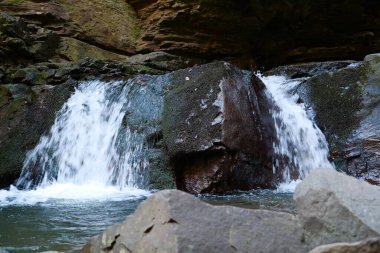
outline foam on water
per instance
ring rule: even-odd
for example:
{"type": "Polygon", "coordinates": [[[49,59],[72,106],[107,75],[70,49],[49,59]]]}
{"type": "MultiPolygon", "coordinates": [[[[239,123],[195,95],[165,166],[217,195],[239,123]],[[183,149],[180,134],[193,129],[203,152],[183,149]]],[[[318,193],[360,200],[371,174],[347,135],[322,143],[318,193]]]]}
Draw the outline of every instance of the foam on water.
{"type": "Polygon", "coordinates": [[[273,145],[276,158],[273,162],[273,174],[281,173],[281,182],[278,187],[278,191],[283,192],[292,192],[300,181],[312,170],[319,168],[329,168],[333,169],[334,165],[328,160],[329,151],[327,142],[322,132],[312,121],[312,114],[308,114],[303,103],[298,102],[299,96],[292,94],[292,90],[300,84],[300,80],[288,80],[283,76],[261,76],[261,79],[267,87],[267,97],[273,102],[274,106],[271,113],[274,120],[277,138],[273,145]]]}
{"type": "Polygon", "coordinates": [[[149,196],[151,192],[131,187],[126,187],[121,190],[117,187],[113,186],[105,186],[96,182],[88,182],[90,183],[80,185],[69,183],[55,183],[47,186],[41,187],[31,190],[20,190],[13,186],[11,186],[9,190],[0,190],[0,207],[11,205],[34,205],[38,204],[51,203],[55,200],[82,201],[107,201],[111,199],[114,201],[132,199],[149,196]]]}

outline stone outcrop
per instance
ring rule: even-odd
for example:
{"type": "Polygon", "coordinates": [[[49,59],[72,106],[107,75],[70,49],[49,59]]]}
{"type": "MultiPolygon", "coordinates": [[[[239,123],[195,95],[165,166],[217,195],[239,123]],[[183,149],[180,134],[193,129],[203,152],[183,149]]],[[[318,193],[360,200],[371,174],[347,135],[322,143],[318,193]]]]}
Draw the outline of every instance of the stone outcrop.
{"type": "Polygon", "coordinates": [[[359,253],[357,252],[364,253],[376,253],[380,252],[380,238],[375,238],[371,239],[365,240],[359,242],[353,243],[338,243],[327,245],[320,246],[316,248],[309,252],[310,253],[359,253]]]}
{"type": "Polygon", "coordinates": [[[380,109],[379,105],[380,99],[380,92],[379,88],[380,78],[380,55],[368,55],[363,62],[355,63],[335,71],[330,71],[314,76],[301,84],[296,91],[304,102],[315,111],[316,116],[315,119],[317,124],[324,133],[330,145],[331,157],[333,158],[338,170],[344,171],[348,174],[360,178],[362,178],[374,184],[380,184],[380,158],[379,154],[380,148],[380,109]]]}
{"type": "Polygon", "coordinates": [[[128,0],[137,13],[142,25],[141,36],[136,45],[136,51],[149,51],[162,50],[187,55],[194,55],[209,59],[221,58],[238,62],[243,65],[257,64],[261,66],[273,66],[295,62],[317,61],[339,59],[361,59],[366,53],[379,51],[380,47],[379,38],[380,20],[378,15],[374,10],[380,9],[379,3],[372,1],[354,1],[332,2],[309,0],[285,1],[268,1],[250,0],[246,1],[226,0],[208,0],[178,1],[154,0],[128,0]]]}
{"type": "Polygon", "coordinates": [[[297,209],[297,216],[299,217],[305,236],[306,243],[314,247],[325,244],[340,242],[354,242],[365,239],[375,237],[379,237],[380,233],[380,194],[380,188],[358,180],[354,178],[332,170],[324,169],[319,169],[314,171],[301,183],[297,187],[294,196],[297,209]]]}
{"type": "MultiPolygon", "coordinates": [[[[51,59],[56,62],[59,61],[68,61],[75,60],[86,57],[90,57],[100,59],[112,59],[116,60],[125,59],[125,55],[129,55],[135,52],[134,45],[139,34],[139,22],[134,11],[129,4],[122,0],[114,1],[76,1],[72,0],[58,1],[37,1],[31,0],[19,1],[5,0],[0,2],[0,9],[9,13],[19,18],[23,18],[23,28],[26,27],[25,32],[28,36],[27,39],[18,37],[18,41],[29,45],[27,52],[31,53],[31,57],[23,59],[26,61],[41,61],[51,59]]],[[[15,27],[21,27],[17,23],[15,27]]]]}
{"type": "Polygon", "coordinates": [[[55,62],[74,61],[87,57],[119,60],[138,53],[165,51],[173,54],[209,60],[222,59],[248,67],[252,65],[268,67],[297,62],[345,59],[360,59],[366,54],[380,51],[379,33],[380,29],[380,19],[377,10],[380,4],[374,1],[346,1],[338,3],[311,0],[283,1],[268,1],[264,2],[257,0],[242,1],[228,0],[192,0],[188,1],[146,0],[105,0],[85,1],[67,0],[59,1],[15,0],[2,0],[0,4],[0,9],[16,18],[16,34],[2,33],[0,40],[5,47],[0,49],[3,59],[16,64],[50,60],[55,62]],[[11,57],[16,54],[16,58],[11,57]]]}
{"type": "Polygon", "coordinates": [[[272,143],[274,134],[273,123],[269,114],[269,107],[264,92],[264,84],[256,77],[245,74],[229,63],[217,62],[174,72],[169,90],[165,97],[164,109],[162,123],[165,148],[176,177],[177,188],[193,193],[206,192],[223,192],[235,189],[247,190],[257,187],[267,188],[273,186],[274,178],[271,167],[272,157],[272,143]]]}
{"type": "Polygon", "coordinates": [[[69,97],[73,88],[73,83],[68,82],[55,87],[48,85],[43,85],[32,87],[22,84],[0,85],[0,119],[1,117],[0,126],[0,187],[6,187],[13,183],[18,177],[21,171],[22,165],[27,151],[33,148],[42,134],[46,133],[54,122],[55,114],[69,97]]]}
{"type": "Polygon", "coordinates": [[[153,252],[181,252],[185,253],[192,252],[261,252],[265,253],[274,252],[302,253],[308,250],[302,242],[302,234],[297,219],[291,214],[261,210],[254,210],[244,209],[228,206],[211,206],[186,193],[175,190],[167,190],[156,193],[141,204],[136,211],[123,222],[109,228],[102,234],[92,239],[80,252],[85,253],[130,252],[142,252],[146,253],[153,252]]]}

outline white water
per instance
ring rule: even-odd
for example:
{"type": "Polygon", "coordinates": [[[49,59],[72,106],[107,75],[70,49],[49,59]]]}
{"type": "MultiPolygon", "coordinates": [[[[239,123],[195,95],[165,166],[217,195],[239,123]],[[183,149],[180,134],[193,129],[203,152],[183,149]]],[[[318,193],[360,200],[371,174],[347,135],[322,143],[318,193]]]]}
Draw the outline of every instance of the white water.
{"type": "Polygon", "coordinates": [[[47,136],[43,136],[36,147],[26,155],[21,176],[16,185],[28,190],[18,190],[14,186],[8,191],[0,190],[0,205],[13,204],[31,204],[47,201],[52,198],[65,199],[92,199],[97,200],[123,197],[127,198],[148,195],[147,191],[139,190],[138,187],[144,184],[142,174],[146,164],[142,151],[143,143],[142,139],[123,125],[123,118],[128,107],[127,93],[130,85],[124,85],[120,82],[105,83],[98,81],[81,83],[73,94],[58,113],[55,122],[47,136]]]}
{"type": "Polygon", "coordinates": [[[308,114],[303,103],[297,103],[299,97],[290,93],[301,82],[296,80],[288,80],[282,76],[262,76],[261,79],[266,86],[267,90],[266,92],[269,99],[271,99],[275,106],[271,113],[275,122],[275,126],[278,142],[273,143],[276,159],[273,164],[273,173],[275,174],[282,170],[281,178],[282,182],[278,186],[277,192],[293,192],[297,184],[302,181],[309,172],[318,168],[334,168],[334,166],[328,159],[329,150],[327,142],[322,132],[313,122],[311,113],[308,114]]]}

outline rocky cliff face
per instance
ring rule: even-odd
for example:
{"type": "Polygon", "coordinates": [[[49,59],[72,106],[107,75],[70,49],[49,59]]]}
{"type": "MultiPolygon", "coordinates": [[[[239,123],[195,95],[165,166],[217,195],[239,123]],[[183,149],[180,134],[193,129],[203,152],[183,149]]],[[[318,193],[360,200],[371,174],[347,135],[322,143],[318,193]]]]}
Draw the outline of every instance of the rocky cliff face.
{"type": "Polygon", "coordinates": [[[173,1],[159,0],[129,0],[128,2],[133,6],[142,22],[143,30],[141,38],[137,43],[137,51],[163,50],[181,54],[196,55],[210,59],[217,58],[230,59],[244,65],[257,63],[261,65],[270,66],[288,63],[315,60],[354,58],[360,57],[366,52],[379,49],[379,39],[380,19],[379,15],[375,10],[379,9],[380,3],[369,1],[348,0],[337,2],[305,0],[288,1],[274,0],[269,1],[251,0],[226,0],[222,1],[214,0],[173,1]]]}
{"type": "MultiPolygon", "coordinates": [[[[0,3],[0,9],[24,20],[16,27],[23,29],[28,37],[8,35],[12,39],[4,44],[26,46],[29,55],[23,55],[25,61],[30,61],[30,53],[35,60],[74,61],[84,57],[92,57],[100,59],[119,59],[131,54],[153,52],[158,50],[180,55],[206,59],[221,59],[231,61],[241,66],[255,65],[260,66],[271,66],[289,63],[315,60],[352,59],[362,58],[366,53],[380,51],[380,16],[377,11],[380,7],[380,3],[373,1],[345,0],[338,3],[326,1],[301,0],[289,1],[272,0],[268,1],[252,0],[246,1],[225,0],[221,1],[209,0],[174,1],[158,0],[77,1],[71,0],[58,1],[14,0],[5,0],[0,3]]],[[[4,57],[9,56],[10,51],[2,49],[4,57]]]]}

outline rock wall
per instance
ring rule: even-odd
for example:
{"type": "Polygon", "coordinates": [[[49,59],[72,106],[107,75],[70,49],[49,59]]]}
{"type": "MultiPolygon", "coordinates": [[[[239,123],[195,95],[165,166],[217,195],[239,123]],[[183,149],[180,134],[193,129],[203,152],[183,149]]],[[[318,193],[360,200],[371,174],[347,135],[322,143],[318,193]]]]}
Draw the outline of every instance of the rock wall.
{"type": "Polygon", "coordinates": [[[150,0],[84,1],[66,0],[62,1],[12,0],[3,0],[0,4],[0,10],[17,18],[22,18],[21,24],[18,20],[14,34],[4,33],[0,37],[6,47],[0,49],[7,61],[14,63],[20,63],[51,60],[56,61],[74,61],[86,57],[101,59],[122,59],[133,54],[163,51],[178,55],[209,60],[216,59],[228,60],[241,66],[271,67],[276,65],[316,60],[359,59],[368,53],[380,51],[380,16],[377,11],[380,7],[380,3],[374,1],[346,0],[338,2],[307,0],[282,1],[278,0],[265,1],[255,0],[244,1],[226,0],[193,0],[189,1],[175,0],[150,0]],[[23,52],[16,53],[14,49],[21,47],[23,52]],[[11,58],[11,54],[16,54],[18,58],[11,58]]]}

